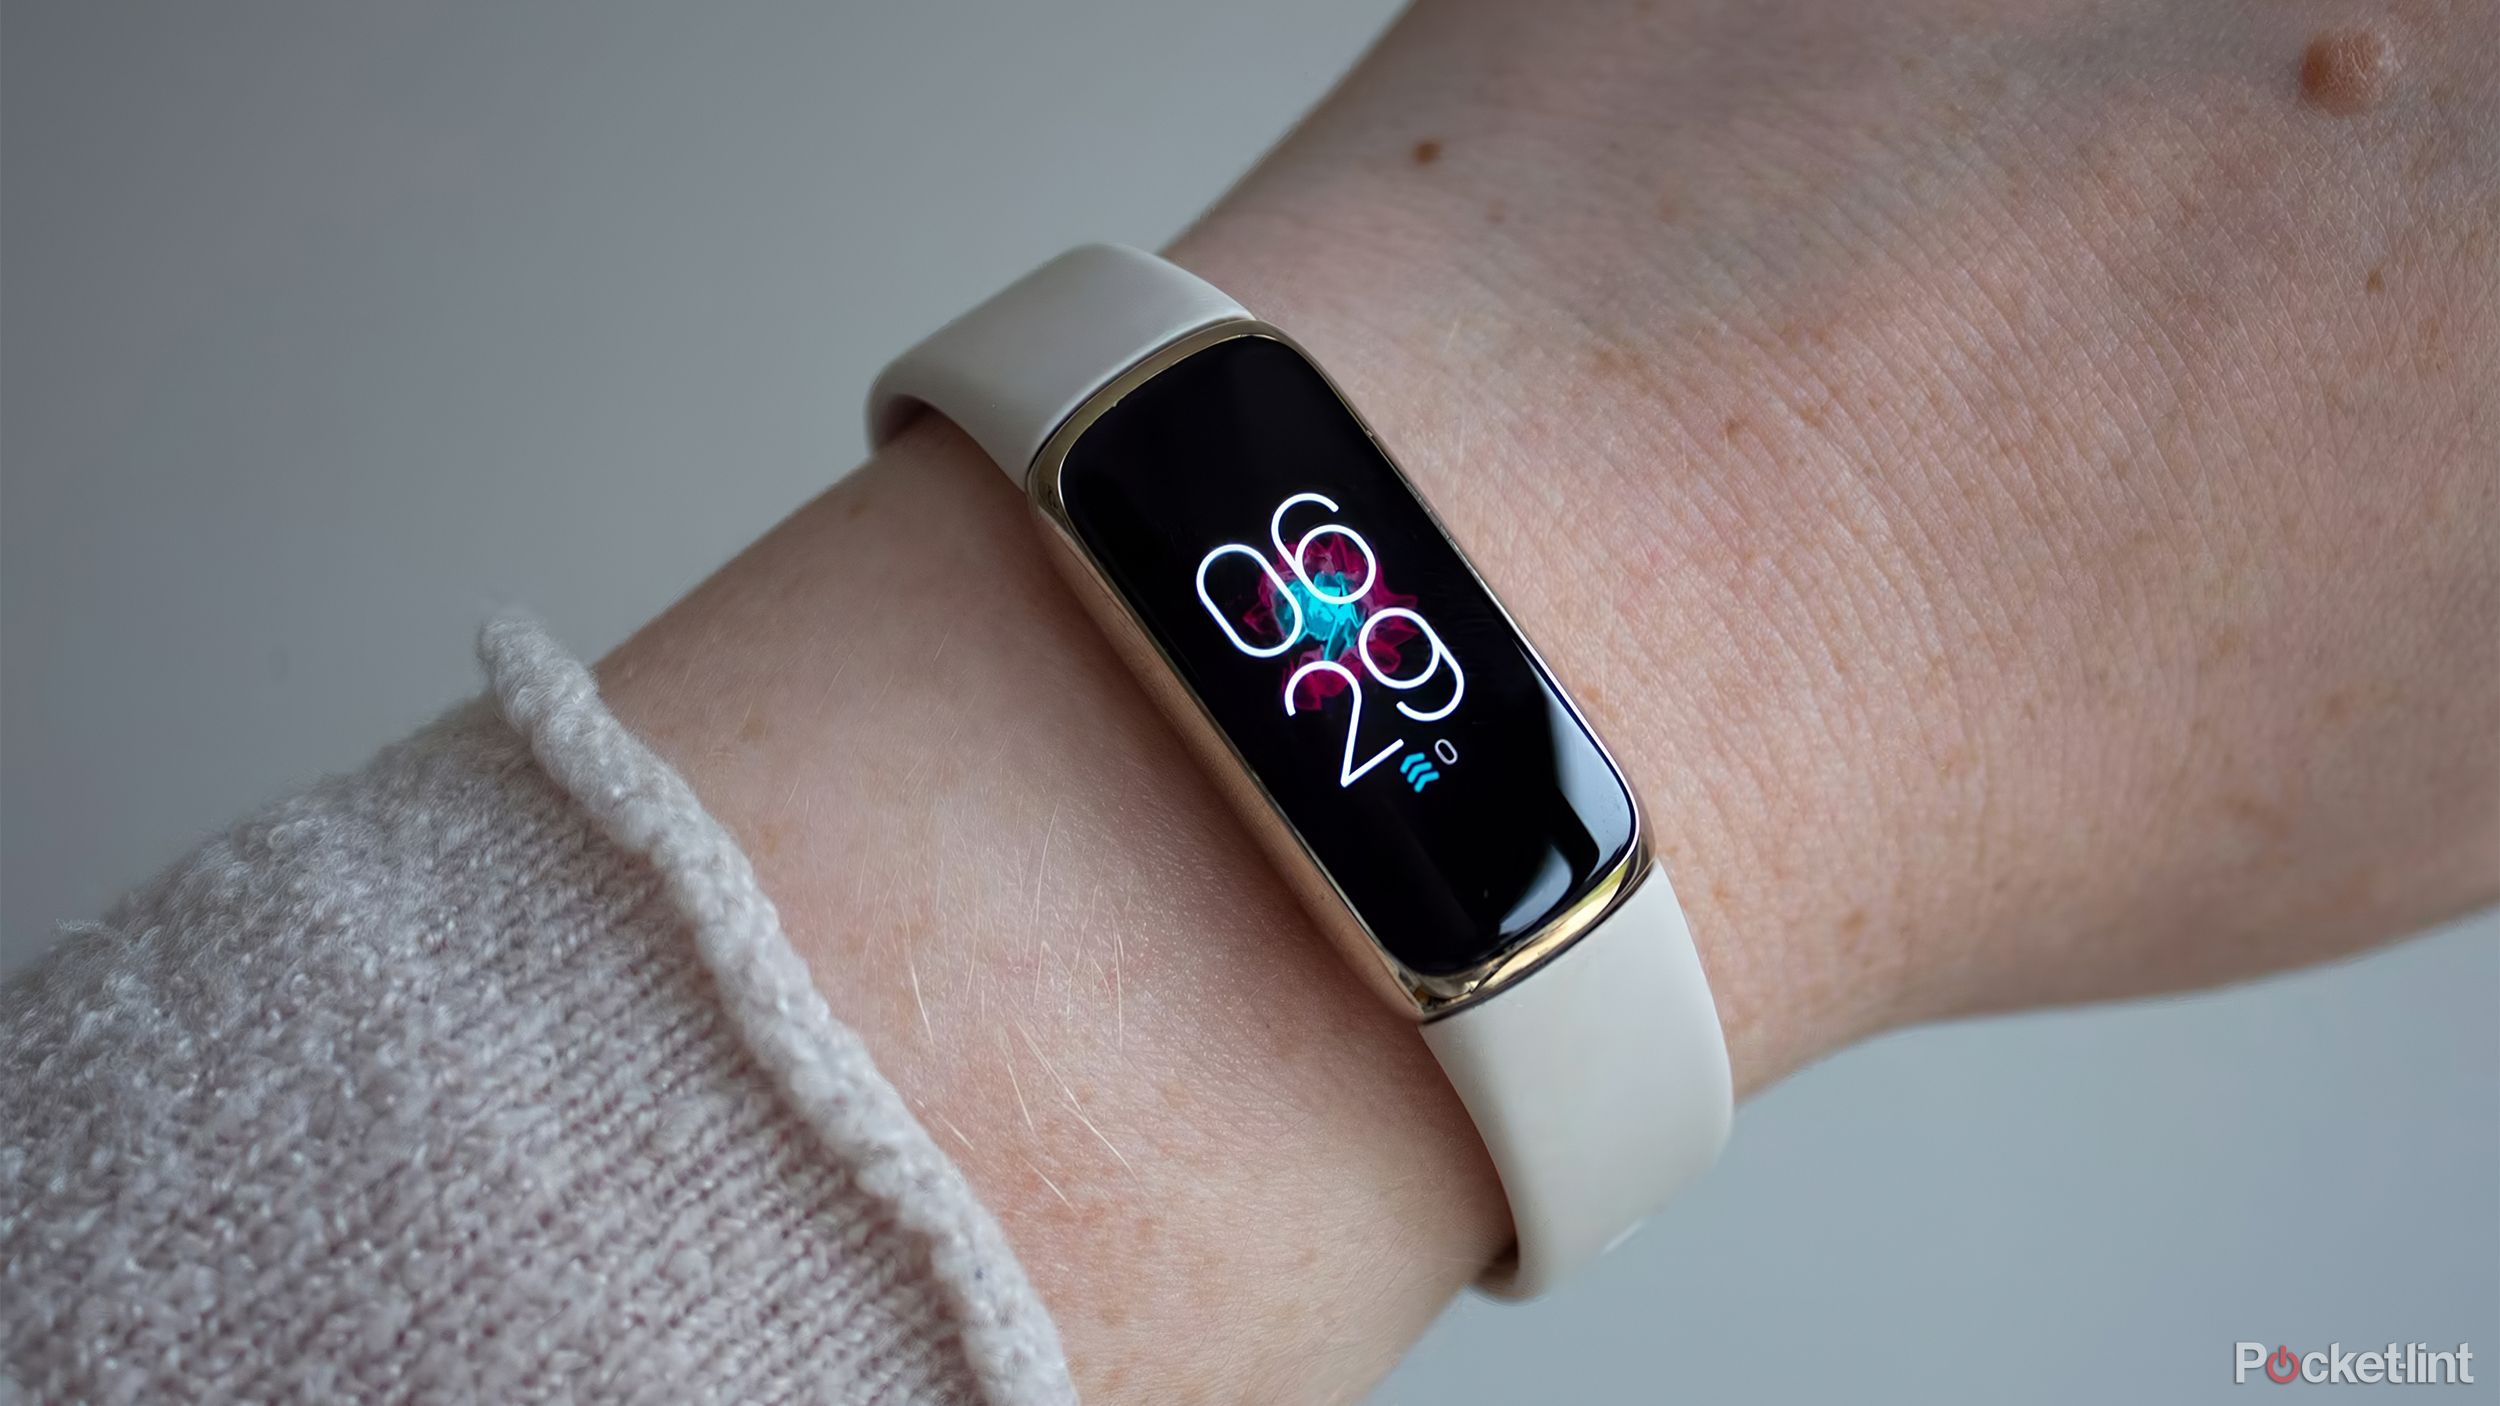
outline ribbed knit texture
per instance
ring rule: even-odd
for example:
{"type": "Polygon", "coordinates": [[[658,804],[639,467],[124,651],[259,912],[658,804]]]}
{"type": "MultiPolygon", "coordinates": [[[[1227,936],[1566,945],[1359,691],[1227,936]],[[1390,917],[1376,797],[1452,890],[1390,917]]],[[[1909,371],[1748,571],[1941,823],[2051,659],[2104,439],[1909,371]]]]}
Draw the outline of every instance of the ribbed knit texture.
{"type": "Polygon", "coordinates": [[[677,776],[614,723],[582,668],[525,621],[500,620],[480,643],[495,695],[209,843],[0,993],[0,1341],[14,1386],[39,1401],[265,1400],[1041,1403],[1073,1400],[1053,1328],[993,1221],[815,990],[742,855],[677,776]]]}

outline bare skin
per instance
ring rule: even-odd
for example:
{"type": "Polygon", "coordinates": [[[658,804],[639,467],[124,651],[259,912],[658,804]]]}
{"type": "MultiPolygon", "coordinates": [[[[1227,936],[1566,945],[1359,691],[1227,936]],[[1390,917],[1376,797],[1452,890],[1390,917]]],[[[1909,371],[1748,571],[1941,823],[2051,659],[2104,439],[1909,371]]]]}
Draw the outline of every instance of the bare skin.
{"type": "MultiPolygon", "coordinates": [[[[2357,951],[2500,894],[2500,83],[2500,18],[2486,7],[2328,3],[1511,5],[1454,0],[1411,13],[1327,104],[1173,251],[1311,347],[1370,416],[1569,684],[1643,792],[1715,985],[1742,1090],[1899,1024],[2217,982],[2357,951]]],[[[825,992],[997,1212],[1053,1308],[1089,1401],[1316,1400],[1369,1384],[1506,1240],[1507,1212],[1465,1116],[1409,1027],[1345,973],[1043,561],[1020,500],[952,427],[927,421],[701,586],[602,665],[609,697],[744,841],[825,992]]]]}

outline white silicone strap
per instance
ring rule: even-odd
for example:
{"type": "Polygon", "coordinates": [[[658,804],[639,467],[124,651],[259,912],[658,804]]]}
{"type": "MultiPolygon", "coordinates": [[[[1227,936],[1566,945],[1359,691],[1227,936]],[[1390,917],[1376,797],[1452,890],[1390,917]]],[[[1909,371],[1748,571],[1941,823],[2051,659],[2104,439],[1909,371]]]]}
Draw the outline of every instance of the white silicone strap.
{"type": "Polygon", "coordinates": [[[869,434],[874,446],[894,438],[923,406],[936,408],[969,434],[1021,488],[1038,452],[1063,421],[1099,389],[1153,351],[1195,330],[1248,316],[1237,303],[1207,283],[1160,258],[1126,246],[1100,244],[1077,247],[1043,265],[903,353],[876,379],[869,399],[869,434]]]}
{"type": "Polygon", "coordinates": [[[1516,1257],[1487,1275],[1480,1287],[1501,1297],[1532,1298],[1611,1248],[1715,1162],[1733,1118],[1730,1066],[1715,1004],[1668,876],[1654,865],[1639,885],[1600,926],[1508,990],[1424,1026],[1422,1034],[1470,1111],[1502,1179],[1517,1233],[1516,1257]]]}
{"type": "MultiPolygon", "coordinates": [[[[1732,1107],[1728,1061],[1713,999],[1667,876],[1655,865],[1601,925],[1507,991],[1424,1026],[1422,1033],[1472,1114],[1502,1179],[1519,1239],[1515,1257],[1486,1277],[1487,1292],[1522,1298],[1542,1291],[1619,1240],[1714,1161],[1727,1135],[1732,1107]]],[[[870,395],[870,438],[882,445],[926,405],[970,433],[1021,488],[1043,444],[1091,395],[1153,352],[1192,331],[1249,314],[1213,287],[1154,256],[1121,246],[1093,245],[1062,254],[903,354],[878,379],[870,395]]]]}

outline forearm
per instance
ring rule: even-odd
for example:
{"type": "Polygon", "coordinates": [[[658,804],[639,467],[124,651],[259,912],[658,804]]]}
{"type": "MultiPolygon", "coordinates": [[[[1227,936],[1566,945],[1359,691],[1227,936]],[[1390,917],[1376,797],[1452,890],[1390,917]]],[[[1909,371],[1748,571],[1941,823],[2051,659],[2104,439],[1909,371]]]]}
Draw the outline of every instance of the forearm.
{"type": "Polygon", "coordinates": [[[1831,1039],[1913,1019],[2210,982],[2349,951],[2500,894],[2500,645],[2486,623],[2500,608],[2500,432],[2487,412],[2500,355],[2500,259],[2493,258],[2500,102],[2492,12],[2319,15],[2268,5],[2022,3],[1971,21],[1953,5],[1519,6],[1470,2],[1420,6],[1346,87],[1181,245],[1183,257],[1241,284],[1343,376],[1475,552],[1507,555],[1491,578],[1594,706],[1658,812],[1720,848],[1674,865],[1681,892],[1727,888],[1758,927],[1704,938],[1746,959],[1773,945],[1781,1014],[1831,1039]],[[2338,117],[2303,96],[2299,60],[2314,38],[2369,20],[2396,72],[2377,111],[2338,117]]]}
{"type": "MultiPolygon", "coordinates": [[[[2198,203],[2229,172],[2299,150],[2334,190],[2380,139],[2320,134],[2248,51],[2299,37],[2252,9],[2154,43],[2042,10],[1978,39],[1849,7],[1737,10],[1652,24],[1575,9],[1448,5],[1411,15],[1337,97],[1174,252],[1312,348],[1374,421],[1617,752],[1688,907],[1745,1089],[1885,1025],[1993,1006],[2153,989],[2346,950],[2491,892],[2489,692],[2406,688],[2417,670],[2471,671],[2489,566],[2425,593],[2406,561],[2470,559],[2489,526],[2489,476],[2433,475],[2451,510],[2356,528],[2341,513],[2318,443],[2396,443],[2398,419],[2488,462],[2473,373],[2398,362],[2355,327],[2370,230],[2359,209],[2322,197],[2279,239],[2302,185],[2198,203]],[[2413,603],[2373,630],[2311,628],[2300,580],[2262,569],[2289,541],[2333,539],[2339,589],[2413,603]],[[2174,91],[2123,111],[2038,86],[2062,53],[2174,91]],[[1898,114],[1895,87],[1848,78],[1875,64],[1939,66],[1932,111],[1898,114]],[[2315,387],[2341,379],[2379,394],[2330,414],[2315,387]],[[2229,56],[2246,76],[2200,91],[2184,81],[2229,56]],[[2013,116],[1980,137],[1951,113],[1986,105],[2013,116]]],[[[1503,1242],[1506,1212],[1466,1118],[1410,1029],[1347,976],[1047,567],[1019,498],[953,429],[928,423],[782,527],[607,662],[609,694],[744,841],[828,994],[997,1210],[1051,1304],[1091,1399],[1314,1396],[1371,1378],[1503,1242]]],[[[2426,305],[2486,307],[2489,269],[2426,255],[2392,266],[2426,305]]],[[[2425,213],[2457,208],[2433,172],[2370,176],[2425,213]]],[[[2471,165],[2489,154],[2428,118],[2399,135],[2471,165]]],[[[2464,358],[2488,357],[2488,322],[2463,317],[2464,358]]]]}

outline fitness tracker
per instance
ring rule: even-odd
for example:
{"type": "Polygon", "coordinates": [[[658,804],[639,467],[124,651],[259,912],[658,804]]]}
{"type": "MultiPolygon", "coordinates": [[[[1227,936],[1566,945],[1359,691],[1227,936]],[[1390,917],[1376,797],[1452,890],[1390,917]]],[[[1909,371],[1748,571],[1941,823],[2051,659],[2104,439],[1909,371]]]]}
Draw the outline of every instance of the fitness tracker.
{"type": "Polygon", "coordinates": [[[1194,276],[1133,248],[1082,246],[1039,268],[897,359],[870,394],[871,439],[884,443],[927,406],[965,429],[1027,494],[1058,564],[1354,968],[1420,1027],[1483,1134],[1512,1210],[1517,1246],[1482,1285],[1499,1296],[1529,1297],[1611,1246],[1717,1158],[1732,1116],[1729,1064],[1712,997],[1667,876],[1651,859],[1634,793],[1576,708],[1357,413],[1294,342],[1194,276]]]}

